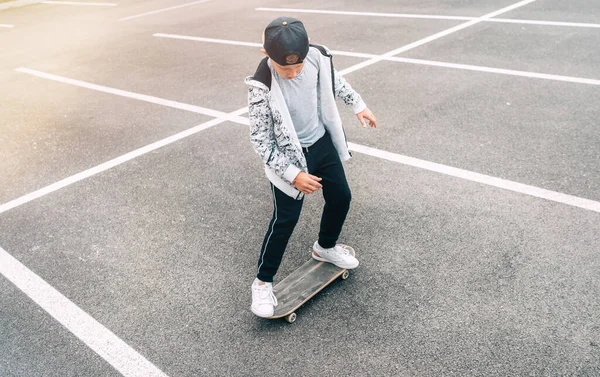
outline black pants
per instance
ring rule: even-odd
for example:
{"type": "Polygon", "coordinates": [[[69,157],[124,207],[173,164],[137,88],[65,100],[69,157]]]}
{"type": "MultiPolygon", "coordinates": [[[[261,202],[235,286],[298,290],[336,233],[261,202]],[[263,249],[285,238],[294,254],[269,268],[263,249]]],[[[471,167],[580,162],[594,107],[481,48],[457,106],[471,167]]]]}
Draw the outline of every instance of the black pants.
{"type": "MultiPolygon", "coordinates": [[[[325,204],[322,215],[318,240],[320,246],[324,248],[334,247],[341,231],[349,209],[351,198],[351,193],[346,178],[342,163],[328,133],[310,147],[303,148],[307,163],[309,173],[321,178],[322,188],[325,204]]],[[[258,279],[265,282],[272,282],[280,264],[289,239],[300,216],[303,200],[296,200],[288,196],[271,184],[274,203],[274,212],[264,239],[258,262],[258,279]]]]}

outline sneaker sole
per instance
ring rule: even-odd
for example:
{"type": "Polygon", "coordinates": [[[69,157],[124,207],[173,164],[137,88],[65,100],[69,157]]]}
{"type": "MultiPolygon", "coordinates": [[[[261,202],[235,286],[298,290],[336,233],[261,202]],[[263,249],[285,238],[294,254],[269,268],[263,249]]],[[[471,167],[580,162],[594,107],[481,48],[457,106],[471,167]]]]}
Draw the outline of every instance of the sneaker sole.
{"type": "Polygon", "coordinates": [[[251,306],[251,312],[257,316],[263,318],[269,318],[273,316],[273,313],[272,313],[269,315],[262,314],[256,311],[255,310],[253,306],[251,306]]]}

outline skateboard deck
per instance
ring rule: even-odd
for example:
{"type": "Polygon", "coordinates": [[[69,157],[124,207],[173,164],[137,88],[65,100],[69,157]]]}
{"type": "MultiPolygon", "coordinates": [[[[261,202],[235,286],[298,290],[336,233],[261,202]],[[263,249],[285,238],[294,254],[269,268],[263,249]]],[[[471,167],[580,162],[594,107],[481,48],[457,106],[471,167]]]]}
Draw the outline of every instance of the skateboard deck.
{"type": "MultiPolygon", "coordinates": [[[[274,287],[274,293],[279,304],[274,309],[274,314],[268,319],[273,319],[285,317],[286,322],[293,323],[296,319],[295,309],[296,310],[325,287],[341,276],[344,280],[348,278],[349,274],[348,270],[336,266],[330,263],[318,261],[312,258],[306,262],[274,287]]],[[[337,244],[347,250],[354,256],[355,252],[352,247],[345,245],[337,244]]]]}

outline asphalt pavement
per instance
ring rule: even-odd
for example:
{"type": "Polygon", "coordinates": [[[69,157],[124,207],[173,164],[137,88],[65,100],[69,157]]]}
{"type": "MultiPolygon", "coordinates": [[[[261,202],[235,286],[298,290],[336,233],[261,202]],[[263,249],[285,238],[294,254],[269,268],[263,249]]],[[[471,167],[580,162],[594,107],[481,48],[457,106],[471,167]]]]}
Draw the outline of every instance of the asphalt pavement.
{"type": "MultiPolygon", "coordinates": [[[[221,1],[127,0],[116,3],[91,5],[37,4],[0,11],[0,68],[0,376],[596,376],[600,375],[600,128],[600,49],[600,6],[589,1],[517,0],[302,1],[248,0],[221,1]],[[244,111],[248,99],[243,79],[253,73],[262,56],[257,46],[263,27],[281,14],[303,19],[312,41],[339,52],[333,59],[340,72],[405,46],[397,56],[411,61],[376,60],[345,75],[378,118],[378,129],[362,129],[350,108],[338,103],[354,157],[344,164],[354,199],[340,241],[354,246],[361,264],[346,281],[336,281],[298,310],[296,323],[258,318],[249,310],[258,252],[273,209],[269,184],[249,140],[244,111]],[[513,20],[497,22],[477,18],[513,6],[494,17],[513,20]],[[238,109],[240,118],[222,118],[238,109]],[[281,12],[256,8],[290,8],[281,12]]],[[[319,194],[309,196],[275,281],[282,279],[307,260],[318,230],[323,199],[319,194]]]]}

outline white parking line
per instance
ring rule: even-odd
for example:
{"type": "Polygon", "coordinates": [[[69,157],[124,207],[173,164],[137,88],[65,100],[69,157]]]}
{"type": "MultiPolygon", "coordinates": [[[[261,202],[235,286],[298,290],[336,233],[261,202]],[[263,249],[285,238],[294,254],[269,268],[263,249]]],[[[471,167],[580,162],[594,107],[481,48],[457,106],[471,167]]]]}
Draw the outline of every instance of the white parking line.
{"type": "MultiPolygon", "coordinates": [[[[199,37],[170,34],[160,33],[156,33],[152,35],[156,37],[174,39],[196,41],[202,42],[233,45],[241,46],[262,48],[262,44],[253,42],[247,42],[219,39],[199,37]]],[[[340,51],[331,51],[333,54],[347,56],[362,58],[368,59],[379,55],[350,52],[340,51]]]]}
{"type": "MultiPolygon", "coordinates": [[[[596,212],[600,212],[600,202],[573,196],[482,174],[397,154],[349,142],[349,147],[353,151],[428,170],[483,184],[508,190],[596,212]]],[[[29,194],[0,205],[0,214],[4,212],[41,197],[116,166],[147,153],[213,126],[228,121],[248,125],[248,119],[240,116],[248,111],[247,106],[228,114],[214,110],[210,112],[221,115],[217,118],[190,129],[161,140],[138,149],[50,185],[29,194]]],[[[129,98],[144,100],[148,97],[152,98],[154,103],[169,106],[170,101],[143,95],[137,95],[129,98]]],[[[177,108],[194,112],[195,105],[180,104],[177,108]]],[[[53,79],[53,75],[42,74],[36,76],[53,79]]],[[[120,95],[118,91],[107,91],[107,92],[120,95]]]]}
{"type": "Polygon", "coordinates": [[[40,3],[40,2],[44,0],[7,0],[9,1],[4,0],[6,1],[0,3],[0,10],[10,9],[15,8],[22,7],[27,5],[31,5],[40,3]]]}
{"type": "Polygon", "coordinates": [[[351,151],[356,152],[418,168],[435,172],[462,179],[535,197],[580,208],[591,211],[600,213],[600,202],[574,196],[533,186],[457,168],[428,161],[381,150],[349,142],[348,145],[351,151]]]}
{"type": "Polygon", "coordinates": [[[574,83],[592,85],[600,85],[600,80],[550,74],[514,70],[472,65],[460,64],[436,61],[432,61],[419,59],[414,59],[398,57],[392,57],[385,60],[414,64],[439,67],[480,72],[491,73],[514,76],[539,79],[574,83]]]}
{"type": "Polygon", "coordinates": [[[403,13],[389,13],[367,12],[344,11],[322,10],[287,8],[271,8],[261,7],[254,10],[259,11],[277,12],[282,13],[284,12],[297,13],[326,14],[337,15],[345,15],[367,17],[376,17],[399,18],[424,19],[456,20],[473,20],[478,18],[476,17],[450,16],[440,15],[405,14],[403,13]]]}
{"type": "MultiPolygon", "coordinates": [[[[479,17],[457,16],[435,15],[408,14],[400,13],[361,12],[353,11],[342,11],[322,10],[308,9],[286,8],[263,8],[255,8],[256,11],[302,13],[318,14],[339,15],[370,17],[399,18],[420,19],[455,20],[475,20],[479,17]]],[[[520,19],[492,18],[482,20],[486,22],[525,24],[552,26],[576,27],[587,28],[600,28],[600,24],[590,23],[560,22],[536,20],[520,19]]]]}
{"type": "Polygon", "coordinates": [[[537,0],[524,0],[496,11],[489,13],[478,18],[458,25],[412,43],[406,45],[381,55],[380,56],[355,65],[340,71],[340,73],[345,74],[355,71],[376,63],[385,59],[385,57],[390,57],[413,49],[443,37],[475,25],[485,20],[513,10],[534,2],[537,0]]]}
{"type": "Polygon", "coordinates": [[[188,36],[171,34],[160,33],[156,33],[152,35],[156,37],[175,39],[195,41],[205,42],[210,43],[224,44],[240,46],[252,47],[256,47],[261,48],[263,44],[251,42],[245,42],[229,40],[199,37],[188,36]]]}
{"type": "Polygon", "coordinates": [[[0,24],[0,28],[13,28],[14,26],[15,25],[5,24],[0,24]]]}
{"type": "Polygon", "coordinates": [[[38,305],[124,376],[129,377],[168,377],[162,371],[109,330],[55,289],[44,280],[13,257],[0,246],[0,273],[38,305]]]}
{"type": "Polygon", "coordinates": [[[485,21],[488,22],[507,23],[522,24],[526,24],[548,26],[576,27],[585,28],[600,28],[600,24],[590,23],[561,22],[547,21],[536,20],[518,19],[492,18],[485,21]]]}
{"type": "Polygon", "coordinates": [[[119,5],[115,3],[106,3],[86,2],[82,2],[60,1],[43,1],[40,3],[44,4],[65,5],[70,5],[91,6],[102,6],[113,7],[119,5]]]}
{"type": "Polygon", "coordinates": [[[81,81],[26,68],[18,68],[16,71],[59,82],[107,93],[151,103],[201,114],[216,117],[221,117],[227,114],[226,113],[202,107],[164,99],[157,97],[146,95],[136,93],[81,81]]]}
{"type": "MultiPolygon", "coordinates": [[[[576,77],[524,71],[472,65],[419,59],[396,57],[386,57],[381,60],[413,64],[447,68],[498,74],[513,76],[566,82],[593,85],[600,85],[600,80],[594,79],[576,77]]],[[[170,34],[157,33],[153,36],[158,37],[194,41],[254,47],[261,47],[262,45],[258,43],[245,42],[207,38],[186,36],[170,34]]],[[[337,55],[371,59],[379,57],[381,55],[331,50],[332,54],[337,55]]]]}
{"type": "MultiPolygon", "coordinates": [[[[231,114],[227,114],[217,111],[158,98],[125,91],[71,79],[25,68],[20,68],[16,71],[32,74],[41,77],[87,88],[100,91],[137,99],[148,102],[155,103],[184,110],[191,109],[188,111],[200,112],[203,114],[221,117],[226,116],[229,120],[236,121],[240,123],[247,124],[247,118],[242,122],[231,114]]],[[[475,20],[467,22],[394,50],[382,55],[373,57],[365,62],[360,63],[340,71],[340,74],[346,74],[368,66],[398,53],[403,52],[476,24],[482,20],[488,18],[493,17],[533,2],[537,0],[525,0],[487,14],[475,20]]],[[[72,182],[68,179],[56,183],[56,188],[52,187],[51,191],[41,189],[32,194],[31,199],[21,199],[26,197],[19,198],[0,206],[0,213],[11,208],[12,208],[56,190],[87,177],[85,174],[80,178],[78,177],[72,182]],[[1,210],[6,207],[7,209],[1,210]]],[[[106,163],[108,167],[104,170],[111,168],[113,165],[106,163]]]]}
{"type": "Polygon", "coordinates": [[[181,8],[203,3],[210,1],[211,0],[199,0],[201,1],[197,1],[167,8],[160,9],[136,15],[123,18],[119,19],[120,21],[124,21],[155,14],[163,12],[181,8]]]}
{"type": "Polygon", "coordinates": [[[228,114],[222,113],[223,115],[194,127],[150,144],[140,148],[81,172],[73,175],[23,196],[0,205],[0,214],[14,208],[44,196],[68,186],[124,163],[140,156],[209,128],[227,121],[231,121],[248,125],[248,118],[238,116],[247,112],[247,106],[228,114]]]}
{"type": "MultiPolygon", "coordinates": [[[[600,212],[600,202],[594,201],[515,182],[510,181],[444,165],[397,154],[349,142],[350,149],[357,152],[440,173],[532,196],[593,211],[600,212]]],[[[0,213],[7,211],[99,173],[147,153],[228,120],[239,124],[248,125],[248,119],[240,116],[248,111],[247,106],[228,114],[219,111],[209,110],[211,114],[218,114],[217,118],[185,131],[138,149],[50,185],[29,194],[0,205],[0,213]]],[[[164,100],[159,98],[136,94],[133,96],[127,95],[127,97],[146,101],[151,98],[150,102],[189,111],[195,112],[196,106],[179,103],[175,106],[171,106],[172,101],[164,100]]],[[[122,91],[92,84],[79,85],[83,82],[58,77],[57,81],[66,82],[96,90],[99,86],[105,92],[122,95],[122,91]]],[[[32,71],[37,76],[54,80],[57,76],[45,74],[37,71],[32,71]]],[[[32,73],[31,70],[19,69],[20,72],[32,73]]]]}
{"type": "MultiPolygon", "coordinates": [[[[428,161],[402,155],[349,142],[350,150],[375,157],[471,181],[543,199],[600,213],[600,202],[574,196],[520,183],[490,176],[428,161]]],[[[148,145],[89,169],[71,176],[21,197],[0,205],[0,214],[41,197],[119,165],[169,144],[226,121],[230,121],[248,126],[248,119],[240,116],[248,111],[247,106],[233,112],[222,116],[148,145]]]]}

